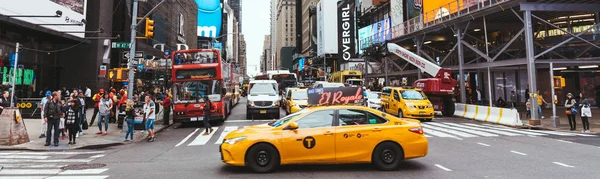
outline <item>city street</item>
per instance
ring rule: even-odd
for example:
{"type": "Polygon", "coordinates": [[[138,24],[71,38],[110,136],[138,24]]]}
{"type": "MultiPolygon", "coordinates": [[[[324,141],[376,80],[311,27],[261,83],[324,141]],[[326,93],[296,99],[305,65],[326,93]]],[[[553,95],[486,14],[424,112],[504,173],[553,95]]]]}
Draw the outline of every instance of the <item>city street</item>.
{"type": "Polygon", "coordinates": [[[429,153],[426,157],[405,161],[399,170],[391,172],[377,171],[369,164],[351,165],[304,165],[284,166],[272,174],[255,174],[243,168],[227,166],[220,161],[218,145],[227,132],[240,127],[264,123],[271,120],[245,120],[245,99],[233,109],[232,114],[224,124],[215,127],[215,132],[207,136],[201,136],[202,126],[195,124],[182,125],[177,124],[159,134],[155,142],[149,143],[144,141],[101,151],[80,151],[68,153],[74,156],[59,153],[39,152],[18,153],[8,152],[0,152],[0,164],[4,167],[0,172],[0,178],[11,176],[22,176],[26,178],[43,178],[47,176],[65,177],[108,178],[197,178],[371,178],[546,178],[595,178],[600,172],[592,169],[600,167],[600,163],[591,159],[600,158],[600,140],[596,135],[519,129],[470,121],[464,119],[442,118],[424,124],[425,133],[429,140],[429,153]],[[97,164],[104,167],[75,171],[70,174],[57,170],[68,164],[81,164],[79,163],[97,164]],[[53,159],[59,155],[56,160],[40,160],[53,159]]]}

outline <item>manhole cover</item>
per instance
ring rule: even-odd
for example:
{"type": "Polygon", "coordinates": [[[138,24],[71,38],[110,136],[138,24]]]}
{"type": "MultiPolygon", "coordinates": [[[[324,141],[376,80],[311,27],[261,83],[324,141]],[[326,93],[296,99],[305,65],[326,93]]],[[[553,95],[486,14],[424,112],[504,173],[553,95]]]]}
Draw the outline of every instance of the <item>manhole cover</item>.
{"type": "Polygon", "coordinates": [[[91,163],[89,164],[80,164],[68,165],[61,168],[63,170],[77,170],[92,169],[101,168],[106,166],[106,164],[96,163],[91,163]]]}

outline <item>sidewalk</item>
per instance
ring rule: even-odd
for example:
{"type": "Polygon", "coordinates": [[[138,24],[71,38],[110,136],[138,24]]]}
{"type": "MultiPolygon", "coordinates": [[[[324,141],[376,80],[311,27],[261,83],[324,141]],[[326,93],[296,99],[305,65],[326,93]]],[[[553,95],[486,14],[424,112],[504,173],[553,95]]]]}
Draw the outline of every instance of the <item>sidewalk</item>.
{"type": "MultiPolygon", "coordinates": [[[[48,146],[44,146],[46,138],[39,138],[41,130],[40,131],[41,119],[27,118],[23,115],[25,124],[30,140],[30,142],[18,145],[10,146],[0,146],[0,150],[65,150],[86,148],[86,149],[107,147],[125,144],[130,142],[124,142],[125,131],[127,130],[127,126],[125,123],[123,129],[118,129],[117,124],[115,123],[109,123],[109,128],[107,136],[97,135],[96,134],[99,130],[97,124],[98,119],[95,120],[93,124],[90,124],[88,130],[83,130],[83,135],[76,139],[77,145],[68,145],[68,136],[63,140],[59,140],[59,146],[56,147],[52,145],[48,146]]],[[[168,128],[170,126],[162,125],[162,111],[160,111],[155,122],[155,130],[157,133],[164,129],[168,128]]],[[[148,133],[137,129],[134,133],[134,143],[145,139],[148,133]]],[[[93,109],[88,109],[86,112],[88,124],[91,120],[93,109]]],[[[171,120],[170,124],[173,124],[171,120]]]]}
{"type": "MultiPolygon", "coordinates": [[[[545,118],[541,120],[541,126],[530,126],[533,127],[538,127],[549,130],[566,131],[568,132],[570,128],[567,117],[565,113],[565,107],[556,107],[556,115],[560,122],[560,128],[555,128],[551,117],[552,115],[552,108],[543,108],[542,113],[545,118]]],[[[590,129],[591,133],[600,133],[600,108],[592,108],[592,117],[588,118],[590,123],[590,129]]],[[[580,113],[576,117],[576,132],[581,133],[583,127],[580,113]]],[[[529,126],[529,120],[525,117],[525,112],[521,112],[526,110],[520,108],[519,110],[521,114],[521,119],[524,125],[529,126]]]]}

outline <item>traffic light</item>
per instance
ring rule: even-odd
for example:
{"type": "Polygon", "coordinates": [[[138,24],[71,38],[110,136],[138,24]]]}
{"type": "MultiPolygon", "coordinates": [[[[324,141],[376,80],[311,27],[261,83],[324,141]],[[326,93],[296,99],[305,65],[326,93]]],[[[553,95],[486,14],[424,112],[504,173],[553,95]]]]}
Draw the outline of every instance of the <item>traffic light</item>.
{"type": "Polygon", "coordinates": [[[154,20],[152,20],[149,18],[144,19],[146,20],[145,27],[145,37],[148,38],[149,38],[153,37],[154,33],[154,24],[155,24],[154,20]]]}

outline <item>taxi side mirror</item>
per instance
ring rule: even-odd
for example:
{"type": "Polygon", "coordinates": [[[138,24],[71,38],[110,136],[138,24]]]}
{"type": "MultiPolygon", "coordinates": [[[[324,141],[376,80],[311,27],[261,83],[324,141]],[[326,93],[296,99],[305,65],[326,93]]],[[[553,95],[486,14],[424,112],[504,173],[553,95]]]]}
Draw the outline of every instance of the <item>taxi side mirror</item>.
{"type": "Polygon", "coordinates": [[[299,127],[298,123],[294,122],[292,122],[288,125],[288,129],[293,130],[295,130],[299,128],[299,127]]]}

